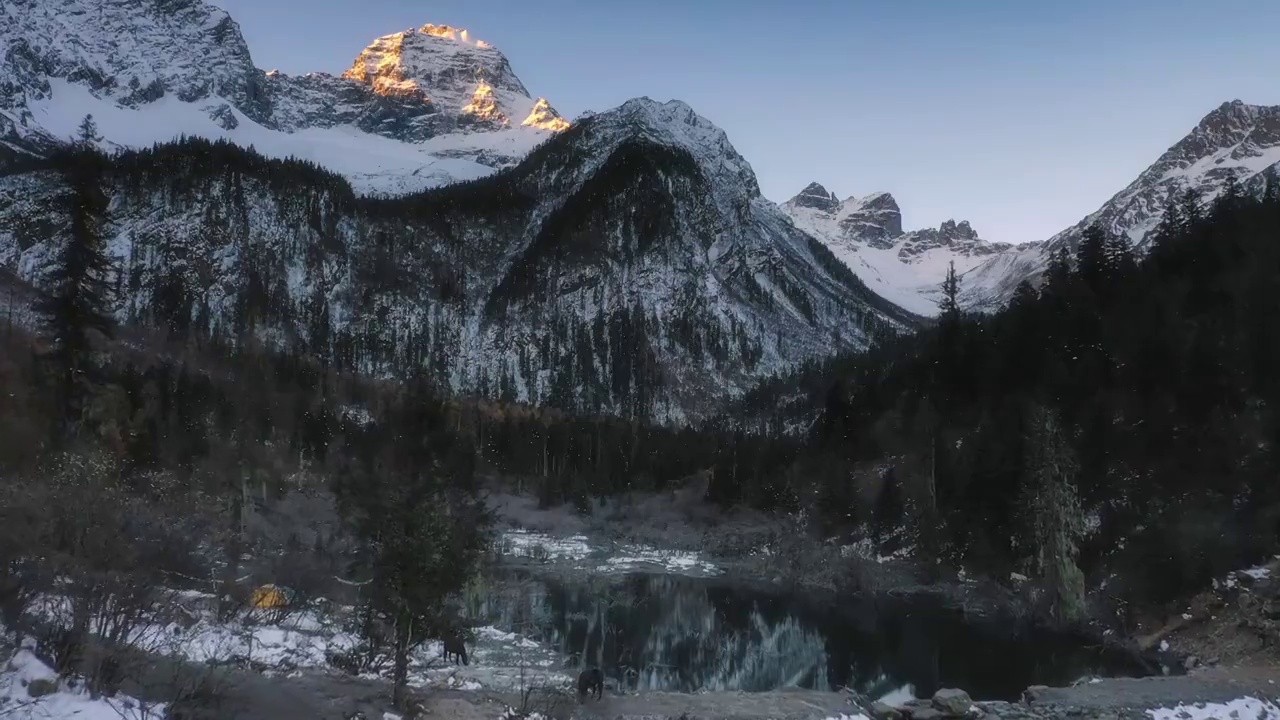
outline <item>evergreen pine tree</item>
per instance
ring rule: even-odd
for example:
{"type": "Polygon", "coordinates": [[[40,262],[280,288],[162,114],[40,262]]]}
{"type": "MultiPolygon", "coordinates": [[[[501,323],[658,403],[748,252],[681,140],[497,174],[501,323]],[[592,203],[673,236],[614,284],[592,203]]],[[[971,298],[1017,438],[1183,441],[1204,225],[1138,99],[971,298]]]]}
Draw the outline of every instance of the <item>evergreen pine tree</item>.
{"type": "Polygon", "coordinates": [[[1181,203],[1174,201],[1167,206],[1159,223],[1151,234],[1151,241],[1150,256],[1158,260],[1163,257],[1168,245],[1184,231],[1186,220],[1183,214],[1183,207],[1181,203]]]}
{"type": "Polygon", "coordinates": [[[1136,271],[1137,264],[1129,237],[1123,233],[1109,234],[1105,242],[1104,251],[1106,266],[1106,278],[1114,290],[1115,284],[1122,281],[1136,271]]]}
{"type": "Polygon", "coordinates": [[[108,199],[102,187],[102,156],[94,151],[79,151],[62,158],[63,173],[68,189],[59,199],[69,221],[63,244],[45,275],[45,293],[37,305],[52,339],[52,350],[48,357],[56,377],[63,432],[75,431],[84,409],[84,401],[96,379],[93,357],[95,337],[110,337],[113,331],[111,289],[109,278],[110,265],[103,246],[103,235],[107,221],[108,199]]]}
{"type": "Polygon", "coordinates": [[[1204,219],[1204,213],[1201,208],[1200,196],[1194,188],[1187,188],[1179,197],[1177,201],[1181,218],[1181,231],[1185,233],[1190,231],[1204,219]]]}
{"type": "Polygon", "coordinates": [[[406,709],[410,654],[422,643],[449,631],[446,606],[450,594],[461,589],[477,566],[489,542],[490,517],[475,489],[473,452],[451,431],[441,402],[423,377],[409,380],[403,397],[379,419],[378,426],[396,429],[400,439],[366,462],[364,477],[347,478],[337,493],[362,549],[353,571],[369,575],[363,610],[367,616],[385,618],[390,631],[385,634],[393,660],[393,703],[399,708],[406,709]]]}
{"type": "Polygon", "coordinates": [[[98,132],[95,120],[93,118],[92,114],[86,114],[78,127],[76,143],[83,149],[92,149],[102,139],[98,132]]]}
{"type": "Polygon", "coordinates": [[[960,309],[958,301],[959,289],[959,281],[953,260],[949,265],[948,272],[941,285],[943,296],[939,303],[940,314],[944,319],[953,321],[959,317],[960,309]]]}
{"type": "Polygon", "coordinates": [[[1039,293],[1029,280],[1022,280],[1015,289],[1009,304],[1010,308],[1015,310],[1034,307],[1039,298],[1039,293]]]}
{"type": "Polygon", "coordinates": [[[1239,208],[1244,195],[1238,180],[1234,175],[1228,175],[1224,183],[1223,189],[1213,203],[1213,210],[1215,214],[1229,213],[1233,212],[1239,208]]]}
{"type": "Polygon", "coordinates": [[[1072,278],[1072,267],[1068,248],[1064,245],[1052,255],[1045,272],[1043,293],[1063,298],[1072,278]]]}
{"type": "Polygon", "coordinates": [[[1266,179],[1263,200],[1268,205],[1280,205],[1280,175],[1273,167],[1264,173],[1266,179]]]}
{"type": "Polygon", "coordinates": [[[1079,544],[1084,535],[1083,515],[1074,482],[1077,466],[1075,455],[1067,441],[1054,412],[1036,407],[1032,412],[1027,469],[1029,475],[1025,484],[1025,504],[1028,509],[1035,563],[1048,592],[1049,614],[1056,621],[1065,625],[1076,623],[1083,618],[1086,611],[1084,577],[1078,565],[1079,544]]]}
{"type": "Polygon", "coordinates": [[[1100,226],[1095,224],[1086,228],[1076,251],[1076,264],[1077,272],[1089,287],[1097,291],[1103,288],[1107,281],[1107,271],[1108,267],[1106,246],[1109,240],[1109,234],[1100,226]]]}

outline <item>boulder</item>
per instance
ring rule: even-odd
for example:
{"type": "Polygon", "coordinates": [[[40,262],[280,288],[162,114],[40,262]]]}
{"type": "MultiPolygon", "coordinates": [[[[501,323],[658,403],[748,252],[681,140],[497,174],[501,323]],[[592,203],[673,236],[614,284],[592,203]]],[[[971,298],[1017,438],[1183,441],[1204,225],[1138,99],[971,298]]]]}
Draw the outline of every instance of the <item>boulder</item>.
{"type": "Polygon", "coordinates": [[[889,705],[882,702],[877,702],[872,704],[871,709],[873,720],[902,720],[903,714],[897,709],[889,705]]]}
{"type": "Polygon", "coordinates": [[[1035,703],[1041,698],[1043,693],[1049,690],[1048,686],[1040,685],[1034,685],[1024,690],[1022,697],[1023,702],[1029,704],[1035,703]]]}
{"type": "Polygon", "coordinates": [[[944,689],[937,690],[932,699],[932,704],[934,708],[949,715],[960,716],[967,715],[974,704],[968,694],[960,689],[944,689]]]}
{"type": "Polygon", "coordinates": [[[53,694],[58,691],[58,684],[56,680],[42,678],[33,680],[27,685],[27,693],[33,698],[38,698],[53,694]]]}

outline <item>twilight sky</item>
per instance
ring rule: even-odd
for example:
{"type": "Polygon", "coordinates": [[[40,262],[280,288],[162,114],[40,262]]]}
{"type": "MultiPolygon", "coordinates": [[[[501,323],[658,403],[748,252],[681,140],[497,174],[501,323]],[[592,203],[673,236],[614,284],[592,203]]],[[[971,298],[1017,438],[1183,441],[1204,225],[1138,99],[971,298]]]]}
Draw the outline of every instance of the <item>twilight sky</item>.
{"type": "Polygon", "coordinates": [[[1280,2],[1273,0],[928,0],[550,0],[215,0],[239,21],[258,66],[294,74],[318,70],[339,74],[374,37],[431,22],[462,27],[505,52],[523,83],[571,119],[584,110],[604,111],[636,96],[683,100],[723,129],[756,171],[765,196],[781,202],[815,179],[842,198],[887,189],[899,200],[907,229],[937,225],[947,218],[966,219],[989,241],[1021,242],[1046,238],[1097,208],[1224,100],[1280,104],[1280,2]]]}

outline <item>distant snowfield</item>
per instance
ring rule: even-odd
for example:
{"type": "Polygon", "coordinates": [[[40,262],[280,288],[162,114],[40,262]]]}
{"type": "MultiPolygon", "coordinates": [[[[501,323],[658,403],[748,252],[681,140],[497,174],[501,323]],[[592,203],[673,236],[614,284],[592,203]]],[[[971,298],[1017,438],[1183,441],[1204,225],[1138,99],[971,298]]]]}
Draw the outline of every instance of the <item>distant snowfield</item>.
{"type": "Polygon", "coordinates": [[[661,572],[699,577],[712,577],[721,574],[722,570],[696,553],[685,551],[667,550],[636,544],[625,544],[615,548],[591,545],[587,537],[580,535],[560,537],[524,530],[512,530],[501,533],[498,546],[504,555],[552,562],[557,561],[571,563],[575,569],[598,573],[661,572]]]}
{"type": "Polygon", "coordinates": [[[899,247],[882,249],[864,245],[852,249],[845,240],[830,235],[817,212],[809,208],[799,208],[790,216],[799,229],[823,241],[836,257],[844,263],[877,295],[914,314],[931,317],[938,313],[938,302],[941,296],[940,281],[946,274],[950,262],[955,260],[957,273],[963,274],[983,263],[989,256],[966,257],[950,252],[944,248],[933,249],[914,257],[910,263],[904,262],[899,258],[899,247]]]}
{"type": "Polygon", "coordinates": [[[83,116],[91,113],[106,144],[135,149],[175,140],[184,135],[227,140],[274,158],[292,157],[310,161],[346,177],[359,194],[401,194],[415,192],[450,183],[475,179],[494,173],[496,169],[455,155],[483,153],[503,157],[521,158],[547,137],[544,132],[522,127],[498,131],[443,135],[420,144],[407,143],[363,132],[355,127],[311,128],[291,133],[264,128],[215,96],[192,104],[169,95],[134,110],[94,96],[88,89],[61,79],[50,79],[51,97],[29,104],[35,121],[53,135],[66,139],[76,138],[83,116]],[[232,131],[224,129],[208,116],[210,111],[224,105],[239,123],[232,131]]]}

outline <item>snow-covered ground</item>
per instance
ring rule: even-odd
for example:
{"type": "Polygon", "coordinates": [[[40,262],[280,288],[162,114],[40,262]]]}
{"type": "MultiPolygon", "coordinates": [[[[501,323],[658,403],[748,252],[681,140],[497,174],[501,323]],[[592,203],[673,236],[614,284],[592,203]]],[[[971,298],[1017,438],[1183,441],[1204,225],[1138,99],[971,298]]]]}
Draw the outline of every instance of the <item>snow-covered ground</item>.
{"type": "Polygon", "coordinates": [[[165,717],[165,706],[161,704],[145,704],[134,698],[119,694],[111,698],[92,698],[86,688],[66,680],[59,680],[56,672],[35,657],[28,642],[5,660],[0,669],[0,718],[7,720],[44,720],[70,718],[78,720],[155,720],[165,717]]]}
{"type": "MultiPolygon", "coordinates": [[[[244,620],[221,624],[208,615],[190,629],[175,633],[165,652],[198,661],[217,662],[246,659],[267,673],[295,674],[303,671],[330,669],[328,654],[349,651],[359,645],[359,639],[344,628],[344,618],[350,608],[330,608],[327,612],[303,611],[276,622],[244,620]]],[[[441,641],[433,640],[420,646],[410,660],[410,686],[471,690],[486,688],[503,690],[518,689],[523,682],[527,684],[537,678],[539,685],[568,685],[570,676],[559,670],[564,661],[554,650],[529,638],[493,627],[475,628],[476,641],[468,646],[468,665],[445,663],[441,641]]]]}
{"type": "Polygon", "coordinates": [[[566,562],[576,569],[599,573],[660,572],[698,577],[712,577],[722,574],[721,569],[695,552],[662,549],[638,544],[623,544],[616,546],[593,545],[585,535],[561,537],[525,530],[510,530],[501,534],[498,544],[500,552],[504,555],[551,562],[566,562]]]}
{"type": "Polygon", "coordinates": [[[1240,577],[1246,577],[1254,581],[1268,580],[1273,577],[1273,572],[1280,560],[1280,556],[1275,556],[1271,562],[1265,564],[1228,573],[1224,578],[1213,580],[1213,588],[1218,589],[1232,589],[1240,585],[1240,577]]]}
{"type": "Polygon", "coordinates": [[[786,212],[798,228],[820,240],[875,293],[910,312],[927,317],[936,316],[941,295],[941,282],[953,261],[957,272],[962,275],[988,261],[992,256],[958,252],[946,247],[939,247],[905,258],[900,254],[902,241],[910,236],[909,232],[894,239],[894,244],[888,247],[875,247],[869,244],[851,241],[845,237],[836,217],[816,209],[805,207],[790,207],[786,212]]]}
{"type": "MultiPolygon", "coordinates": [[[[184,622],[168,619],[141,626],[129,636],[133,645],[148,653],[219,665],[248,666],[265,675],[291,676],[310,671],[341,672],[328,661],[332,654],[348,652],[358,647],[361,639],[347,629],[352,608],[324,603],[286,614],[259,610],[247,612],[228,622],[219,622],[213,609],[218,605],[213,595],[196,591],[174,592],[171,617],[183,616],[184,622]]],[[[527,685],[569,687],[572,678],[563,668],[565,659],[552,648],[529,638],[494,627],[475,627],[475,643],[468,643],[468,665],[444,662],[442,642],[433,639],[420,646],[410,659],[410,686],[463,690],[516,690],[527,685]]],[[[59,598],[44,598],[34,612],[52,621],[66,610],[66,601],[59,598]]],[[[0,704],[0,718],[8,718],[0,704]]]]}
{"type": "Polygon", "coordinates": [[[909,559],[914,553],[915,548],[910,545],[904,545],[898,549],[888,553],[882,553],[877,550],[876,543],[870,538],[866,538],[857,542],[840,547],[841,556],[846,558],[855,557],[874,561],[881,564],[893,561],[909,559]]]}
{"type": "Polygon", "coordinates": [[[95,96],[85,87],[52,77],[50,97],[30,103],[34,120],[50,133],[65,140],[74,138],[85,115],[92,114],[107,147],[140,148],[176,140],[182,135],[225,140],[275,158],[296,158],[311,161],[346,177],[358,192],[374,194],[402,194],[490,175],[495,169],[462,156],[523,157],[548,135],[528,126],[480,133],[456,133],[439,136],[422,143],[408,143],[360,131],[353,127],[309,128],[292,133],[265,128],[228,105],[237,122],[229,131],[210,118],[208,109],[225,103],[217,98],[191,104],[171,95],[134,109],[95,96]]]}
{"type": "Polygon", "coordinates": [[[1224,703],[1204,703],[1148,710],[1147,713],[1155,720],[1280,720],[1280,707],[1270,701],[1249,697],[1243,697],[1224,703]]]}

